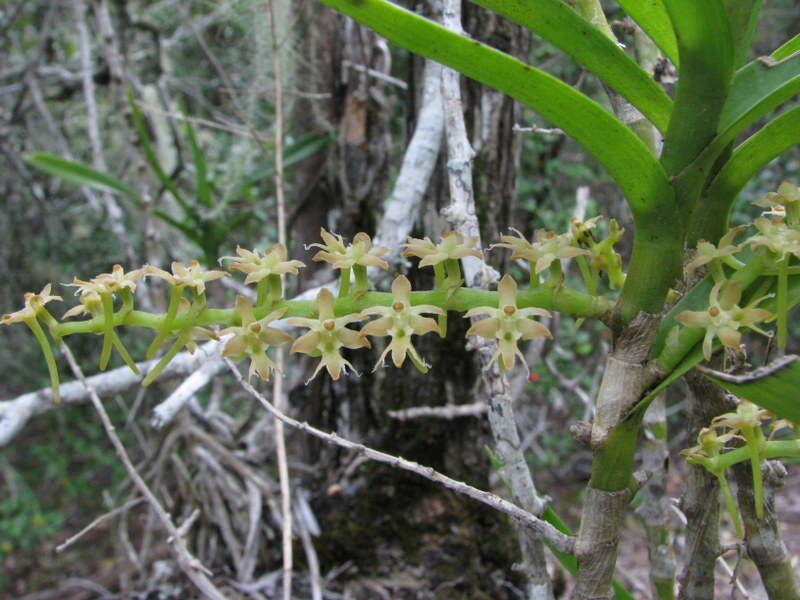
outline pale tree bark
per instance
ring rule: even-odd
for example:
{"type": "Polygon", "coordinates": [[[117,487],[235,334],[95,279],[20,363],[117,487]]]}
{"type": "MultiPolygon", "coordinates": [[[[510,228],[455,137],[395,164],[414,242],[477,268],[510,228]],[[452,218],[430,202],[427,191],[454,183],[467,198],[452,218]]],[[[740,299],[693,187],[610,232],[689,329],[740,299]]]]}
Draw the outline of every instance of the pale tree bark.
{"type": "MultiPolygon", "coordinates": [[[[489,406],[488,417],[494,439],[497,457],[502,464],[502,475],[510,488],[514,502],[539,517],[544,509],[544,502],[537,492],[522,449],[506,378],[491,361],[497,347],[495,343],[481,343],[479,350],[484,384],[489,406]]],[[[445,112],[447,151],[447,165],[450,196],[450,203],[442,212],[453,229],[467,237],[474,236],[482,247],[481,236],[476,213],[472,165],[474,151],[468,139],[461,96],[461,75],[457,72],[446,67],[441,75],[445,112]]],[[[531,600],[551,600],[553,595],[542,541],[524,529],[517,528],[522,556],[522,567],[526,580],[526,599],[531,600]]],[[[497,273],[475,257],[466,257],[461,261],[466,286],[487,288],[490,282],[497,279],[497,273]]],[[[463,34],[460,0],[443,0],[442,5],[442,24],[450,30],[463,34]]]]}
{"type": "Polygon", "coordinates": [[[780,462],[770,461],[763,464],[764,516],[760,519],[756,517],[754,499],[752,474],[750,465],[745,462],[735,465],[732,470],[737,486],[738,505],[745,529],[745,546],[747,555],[756,565],[770,600],[800,600],[800,584],[796,568],[792,566],[791,557],[783,541],[774,502],[775,492],[783,486],[786,470],[780,462]]]}
{"type": "MultiPolygon", "coordinates": [[[[720,538],[719,527],[720,509],[719,496],[720,492],[718,480],[702,466],[688,465],[686,488],[681,508],[687,519],[685,546],[683,555],[684,569],[680,578],[681,588],[679,598],[687,600],[713,600],[715,585],[715,564],[720,552],[720,538]]],[[[713,418],[733,408],[733,403],[726,398],[723,390],[698,373],[692,372],[685,377],[690,390],[688,438],[690,444],[694,443],[700,430],[708,426],[713,418]]]]}

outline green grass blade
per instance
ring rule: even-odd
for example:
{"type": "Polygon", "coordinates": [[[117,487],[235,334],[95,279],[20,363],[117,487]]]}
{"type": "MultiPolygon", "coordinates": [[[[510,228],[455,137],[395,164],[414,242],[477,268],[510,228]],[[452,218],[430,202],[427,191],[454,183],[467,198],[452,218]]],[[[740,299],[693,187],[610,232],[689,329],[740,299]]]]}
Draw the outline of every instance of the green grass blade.
{"type": "Polygon", "coordinates": [[[663,0],[618,0],[616,1],[653,41],[663,53],[675,66],[679,66],[679,56],[678,45],[672,25],[663,0]]]}
{"type": "Polygon", "coordinates": [[[186,133],[189,140],[192,152],[195,171],[195,184],[198,201],[204,206],[212,208],[212,191],[208,181],[207,164],[200,146],[197,140],[194,129],[190,121],[187,120],[185,126],[186,133]]]}
{"type": "Polygon", "coordinates": [[[539,0],[532,2],[525,0],[472,0],[477,4],[492,10],[539,35],[564,51],[592,72],[637,108],[662,132],[666,132],[673,103],[659,84],[613,41],[561,0],[539,0]]]}
{"type": "Polygon", "coordinates": [[[152,146],[145,122],[140,110],[132,94],[129,94],[129,102],[133,122],[141,143],[143,152],[147,162],[165,189],[173,196],[187,216],[199,224],[201,220],[200,216],[194,208],[185,200],[170,177],[164,171],[161,166],[155,151],[152,146]]]}
{"type": "MultiPolygon", "coordinates": [[[[665,5],[671,18],[678,41],[680,57],[679,79],[674,107],[670,124],[664,143],[662,163],[668,175],[675,175],[692,162],[715,136],[720,117],[729,89],[734,66],[735,52],[734,42],[725,8],[721,0],[665,0],[665,5]]],[[[693,203],[696,198],[678,198],[684,205],[693,203]]]]}
{"type": "Polygon", "coordinates": [[[26,156],[24,159],[26,163],[48,174],[62,179],[71,183],[102,191],[107,191],[119,193],[140,205],[141,200],[136,191],[119,180],[108,174],[100,172],[85,164],[69,160],[53,155],[45,153],[35,153],[26,156]]]}
{"type": "Polygon", "coordinates": [[[182,232],[189,239],[199,246],[202,246],[202,240],[200,236],[193,228],[172,218],[171,216],[160,210],[157,209],[152,211],[153,215],[172,227],[182,232]]]}
{"type": "Polygon", "coordinates": [[[385,0],[319,0],[325,4],[351,17],[397,44],[411,51],[442,63],[479,82],[501,91],[527,105],[578,141],[602,164],[623,190],[636,217],[657,219],[667,212],[674,212],[672,191],[661,167],[640,139],[598,104],[552,76],[482,43],[457,34],[385,0]]]}

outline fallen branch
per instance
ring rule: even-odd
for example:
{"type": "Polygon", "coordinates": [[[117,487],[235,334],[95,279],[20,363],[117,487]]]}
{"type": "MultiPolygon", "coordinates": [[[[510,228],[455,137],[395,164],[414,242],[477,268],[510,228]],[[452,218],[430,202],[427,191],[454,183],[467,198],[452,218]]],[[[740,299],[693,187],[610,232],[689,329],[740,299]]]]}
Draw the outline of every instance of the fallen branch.
{"type": "Polygon", "coordinates": [[[450,420],[462,417],[474,417],[484,415],[488,410],[488,405],[484,402],[476,402],[471,404],[457,405],[450,404],[443,406],[420,406],[404,410],[392,411],[388,411],[388,415],[395,419],[404,421],[419,418],[431,417],[450,420]]]}

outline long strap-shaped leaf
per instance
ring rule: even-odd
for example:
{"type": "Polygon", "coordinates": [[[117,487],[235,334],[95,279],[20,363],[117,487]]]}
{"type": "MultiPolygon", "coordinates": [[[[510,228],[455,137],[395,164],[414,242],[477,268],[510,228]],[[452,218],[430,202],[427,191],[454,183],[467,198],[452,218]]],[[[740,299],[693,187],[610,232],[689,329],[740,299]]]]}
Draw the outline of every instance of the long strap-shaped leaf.
{"type": "Polygon", "coordinates": [[[767,57],[762,57],[749,63],[737,71],[733,80],[729,97],[720,116],[719,131],[731,140],[746,127],[771,110],[800,92],[800,53],[780,61],[767,57]]]}
{"type": "Polygon", "coordinates": [[[746,140],[736,148],[731,157],[717,175],[704,195],[703,209],[718,214],[728,214],[737,196],[750,179],[769,162],[800,142],[800,105],[780,115],[746,140]]]}
{"type": "Polygon", "coordinates": [[[26,163],[44,172],[75,184],[103,191],[113,191],[122,194],[137,203],[141,203],[141,199],[135,190],[118,179],[106,173],[101,172],[83,163],[72,161],[47,153],[35,153],[24,157],[26,163]]]}
{"type": "MultiPolygon", "coordinates": [[[[678,41],[680,56],[680,64],[678,88],[670,125],[665,139],[662,161],[665,171],[670,175],[676,174],[697,157],[701,151],[715,136],[721,112],[727,97],[733,70],[735,49],[725,8],[720,0],[665,0],[665,5],[669,13],[678,41]]],[[[679,198],[679,201],[690,202],[695,198],[679,198]]]]}
{"type": "Polygon", "coordinates": [[[722,0],[726,7],[735,47],[735,56],[734,63],[737,68],[745,63],[757,26],[762,6],[764,0],[722,0]]]}
{"type": "Polygon", "coordinates": [[[501,91],[527,105],[578,141],[606,168],[625,194],[637,220],[663,222],[676,213],[673,203],[673,195],[663,170],[642,141],[598,104],[559,80],[510,56],[477,41],[457,34],[385,0],[319,0],[325,4],[351,17],[408,50],[442,63],[478,81],[501,91]]]}
{"type": "MultiPolygon", "coordinates": [[[[676,188],[698,189],[706,181],[713,165],[721,155],[735,140],[738,134],[771,110],[800,92],[800,53],[780,61],[773,57],[782,49],[778,48],[772,57],[762,57],[749,63],[737,71],[733,80],[729,97],[720,116],[719,133],[703,150],[699,156],[679,174],[675,181],[676,188]]],[[[716,233],[705,229],[700,232],[700,237],[715,238],[716,233]]],[[[696,215],[709,226],[711,222],[707,215],[696,215]]],[[[701,205],[694,210],[706,210],[701,205]]],[[[695,237],[693,233],[689,237],[695,237]]]]}
{"type": "Polygon", "coordinates": [[[472,0],[477,3],[527,28],[557,46],[591,71],[638,109],[662,132],[666,132],[672,107],[672,101],[654,79],[610,39],[561,0],[472,0]]]}
{"type": "Polygon", "coordinates": [[[679,66],[679,55],[677,42],[670,18],[662,0],[618,0],[616,1],[653,41],[663,53],[674,65],[679,66]]]}
{"type": "Polygon", "coordinates": [[[708,378],[740,398],[744,398],[774,413],[779,417],[789,419],[800,426],[800,396],[797,391],[800,387],[800,360],[795,356],[793,361],[791,356],[785,361],[779,363],[771,369],[770,366],[765,367],[759,375],[759,371],[737,378],[729,378],[722,375],[718,377],[705,373],[708,378]]]}

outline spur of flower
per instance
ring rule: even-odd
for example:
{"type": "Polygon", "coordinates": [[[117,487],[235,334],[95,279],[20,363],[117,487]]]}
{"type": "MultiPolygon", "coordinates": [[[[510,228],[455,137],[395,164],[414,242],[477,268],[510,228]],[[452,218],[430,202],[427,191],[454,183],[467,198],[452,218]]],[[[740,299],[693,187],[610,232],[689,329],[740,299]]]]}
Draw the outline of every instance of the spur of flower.
{"type": "Polygon", "coordinates": [[[350,245],[346,245],[341,235],[329,233],[322,227],[320,233],[324,243],[311,243],[307,248],[315,247],[321,249],[312,257],[312,261],[322,261],[330,263],[333,269],[346,269],[358,265],[379,267],[383,269],[388,269],[388,263],[379,257],[389,252],[389,248],[381,247],[372,247],[372,242],[370,236],[364,232],[356,233],[350,245]]]}
{"type": "Polygon", "coordinates": [[[149,265],[145,268],[145,272],[149,275],[154,275],[164,280],[171,285],[180,288],[193,288],[197,295],[201,295],[205,293],[205,284],[210,281],[231,276],[227,273],[222,271],[212,270],[206,270],[201,266],[197,260],[192,260],[186,265],[177,261],[172,263],[171,267],[172,271],[171,274],[159,268],[149,265]]]}
{"type": "Polygon", "coordinates": [[[771,335],[755,326],[757,323],[770,317],[772,313],[764,309],[755,307],[769,295],[750,302],[744,309],[738,305],[742,294],[741,282],[727,280],[716,283],[709,294],[709,309],[702,311],[684,311],[676,316],[676,320],[687,326],[692,327],[704,328],[706,331],[703,343],[703,353],[706,360],[711,358],[714,338],[718,337],[724,346],[739,350],[741,346],[741,327],[748,327],[764,335],[771,335]]]}
{"type": "Polygon", "coordinates": [[[334,312],[335,299],[328,289],[324,288],[317,295],[318,318],[314,319],[296,317],[286,320],[287,325],[305,327],[310,330],[294,341],[290,353],[304,353],[321,359],[311,378],[312,380],[324,366],[332,378],[336,381],[346,369],[356,370],[341,354],[341,348],[353,348],[370,347],[368,340],[356,331],[345,326],[350,323],[364,319],[361,313],[351,314],[336,318],[334,312]]]}
{"type": "Polygon", "coordinates": [[[411,306],[411,284],[405,276],[400,275],[394,281],[391,287],[393,299],[391,306],[376,306],[365,309],[361,315],[382,315],[362,327],[360,335],[378,337],[390,335],[391,340],[375,365],[375,369],[382,364],[387,354],[391,352],[393,364],[397,367],[401,367],[407,355],[421,372],[427,372],[430,366],[421,357],[411,343],[411,336],[433,332],[440,333],[440,329],[435,320],[421,315],[425,313],[442,315],[446,312],[437,306],[429,305],[411,306]]]}
{"type": "Polygon", "coordinates": [[[519,309],[516,302],[517,284],[511,276],[506,274],[498,284],[499,308],[483,307],[472,308],[464,316],[469,318],[479,315],[489,315],[489,317],[475,322],[465,336],[478,336],[498,342],[498,349],[492,357],[492,362],[497,360],[501,370],[511,370],[514,366],[517,355],[525,365],[524,358],[517,346],[519,340],[528,340],[540,337],[553,338],[547,326],[530,318],[535,316],[550,317],[550,312],[536,307],[519,309]]]}
{"type": "Polygon", "coordinates": [[[39,314],[47,303],[54,300],[63,301],[60,296],[51,295],[51,285],[48,284],[37,294],[30,292],[25,293],[23,297],[25,303],[23,308],[10,314],[5,314],[0,318],[0,322],[5,325],[10,325],[17,322],[30,322],[39,314]]]}
{"type": "Polygon", "coordinates": [[[450,231],[443,234],[439,244],[434,244],[427,236],[423,239],[408,237],[406,243],[401,246],[405,248],[402,256],[412,256],[420,258],[419,267],[432,266],[449,259],[455,260],[470,256],[482,259],[482,254],[475,246],[479,237],[466,237],[456,231],[450,231]]]}
{"type": "Polygon", "coordinates": [[[551,231],[537,230],[534,235],[534,242],[529,242],[521,232],[513,228],[509,228],[515,235],[507,235],[501,236],[501,242],[493,245],[492,247],[504,247],[512,250],[511,259],[524,259],[535,265],[534,269],[537,274],[547,268],[557,259],[566,259],[581,255],[590,255],[591,251],[581,248],[575,247],[572,232],[559,235],[551,231]]]}
{"type": "Polygon", "coordinates": [[[256,249],[250,251],[237,246],[236,251],[237,256],[221,256],[220,261],[231,260],[232,264],[228,267],[232,271],[238,271],[248,274],[244,282],[247,285],[258,282],[270,275],[292,274],[297,276],[299,268],[306,267],[301,260],[287,260],[287,250],[284,244],[279,243],[264,251],[263,255],[256,249]]]}
{"type": "Polygon", "coordinates": [[[237,296],[234,311],[241,321],[241,325],[227,328],[221,331],[219,335],[233,334],[232,338],[227,341],[222,352],[222,357],[231,357],[237,360],[246,356],[250,358],[249,378],[255,373],[263,380],[269,380],[270,371],[275,370],[276,366],[267,354],[267,349],[271,346],[278,346],[292,341],[291,337],[281,330],[267,326],[272,322],[281,318],[288,308],[283,307],[268,314],[260,320],[256,320],[252,303],[242,296],[237,296]]]}

